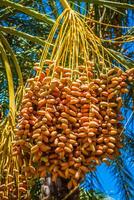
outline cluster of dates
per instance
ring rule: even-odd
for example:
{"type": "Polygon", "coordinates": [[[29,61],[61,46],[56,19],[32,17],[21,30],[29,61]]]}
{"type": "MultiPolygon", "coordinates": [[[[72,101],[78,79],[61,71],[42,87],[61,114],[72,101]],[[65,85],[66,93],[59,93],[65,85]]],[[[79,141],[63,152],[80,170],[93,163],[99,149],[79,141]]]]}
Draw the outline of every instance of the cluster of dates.
{"type": "Polygon", "coordinates": [[[16,137],[14,143],[14,155],[19,156],[19,163],[28,177],[35,175],[43,178],[49,172],[52,176],[52,181],[56,181],[57,177],[62,177],[69,180],[68,183],[68,188],[75,187],[84,176],[86,172],[95,170],[96,165],[99,165],[102,161],[108,163],[108,159],[113,159],[119,155],[119,148],[123,147],[121,145],[122,137],[121,137],[123,128],[120,122],[123,118],[119,109],[122,107],[122,94],[128,93],[126,81],[130,73],[126,73],[118,68],[109,69],[105,74],[101,73],[98,78],[94,78],[91,67],[80,66],[75,70],[59,66],[54,68],[52,73],[50,72],[47,76],[43,73],[39,76],[37,76],[28,80],[28,85],[29,85],[23,98],[21,109],[19,115],[18,124],[16,130],[16,137]]]}

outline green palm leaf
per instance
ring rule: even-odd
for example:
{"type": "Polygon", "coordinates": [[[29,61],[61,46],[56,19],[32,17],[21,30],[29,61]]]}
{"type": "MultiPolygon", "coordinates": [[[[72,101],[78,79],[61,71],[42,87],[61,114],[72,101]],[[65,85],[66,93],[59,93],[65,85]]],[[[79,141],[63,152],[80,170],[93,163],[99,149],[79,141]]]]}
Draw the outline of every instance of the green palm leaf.
{"type": "Polygon", "coordinates": [[[0,5],[0,7],[7,6],[12,7],[10,8],[16,9],[22,12],[23,13],[27,14],[27,15],[35,18],[41,21],[43,21],[49,24],[54,24],[54,20],[53,20],[46,15],[44,13],[44,15],[34,10],[24,6],[18,3],[16,3],[6,0],[1,0],[0,5]]]}
{"type": "MultiPolygon", "coordinates": [[[[103,6],[101,5],[106,6],[108,6],[117,8],[121,8],[128,9],[129,8],[130,9],[134,9],[134,6],[130,4],[126,3],[123,3],[116,1],[117,2],[113,1],[99,0],[83,0],[86,2],[95,4],[103,6]]],[[[82,3],[82,0],[78,0],[81,1],[82,3]]]]}

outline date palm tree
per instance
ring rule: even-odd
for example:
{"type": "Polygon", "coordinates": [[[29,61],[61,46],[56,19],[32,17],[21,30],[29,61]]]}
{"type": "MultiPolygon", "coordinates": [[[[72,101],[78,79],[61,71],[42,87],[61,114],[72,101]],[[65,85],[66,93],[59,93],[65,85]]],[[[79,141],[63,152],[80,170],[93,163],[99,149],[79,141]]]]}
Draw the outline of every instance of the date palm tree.
{"type": "MultiPolygon", "coordinates": [[[[14,133],[13,129],[9,131],[7,124],[15,126],[16,117],[21,101],[25,84],[28,78],[33,76],[35,72],[33,69],[34,64],[39,62],[42,51],[49,33],[57,18],[64,9],[66,1],[62,0],[1,0],[0,5],[0,101],[1,105],[0,110],[0,118],[1,122],[0,129],[0,140],[2,144],[0,147],[0,159],[3,160],[5,155],[6,154],[10,155],[11,148],[5,149],[4,144],[11,146],[11,142],[14,137],[14,133]],[[3,127],[6,127],[5,132],[3,134],[3,127]]],[[[68,199],[72,200],[81,199],[90,199],[107,199],[119,200],[117,199],[130,200],[134,200],[134,179],[133,175],[134,169],[133,165],[134,155],[134,121],[133,117],[134,103],[134,81],[128,84],[129,93],[123,97],[124,100],[122,110],[124,117],[123,125],[124,123],[124,148],[121,149],[121,155],[115,160],[111,161],[110,166],[107,166],[103,164],[97,168],[95,172],[88,173],[80,185],[80,189],[76,188],[70,192],[67,188],[65,180],[61,180],[56,185],[52,184],[51,187],[46,183],[50,191],[47,199],[68,199]]],[[[132,20],[134,16],[134,11],[133,0],[121,0],[117,1],[103,0],[80,0],[72,1],[68,0],[69,5],[75,10],[83,15],[88,17],[87,23],[94,31],[97,36],[101,38],[103,45],[108,48],[111,54],[111,59],[116,58],[120,63],[120,67],[122,67],[122,63],[127,69],[134,67],[134,53],[134,27],[128,28],[130,26],[134,26],[132,20]],[[113,39],[117,37],[117,41],[113,39]]],[[[38,180],[34,180],[31,189],[31,198],[35,200],[39,199],[39,195],[41,191],[42,182],[38,180]]]]}

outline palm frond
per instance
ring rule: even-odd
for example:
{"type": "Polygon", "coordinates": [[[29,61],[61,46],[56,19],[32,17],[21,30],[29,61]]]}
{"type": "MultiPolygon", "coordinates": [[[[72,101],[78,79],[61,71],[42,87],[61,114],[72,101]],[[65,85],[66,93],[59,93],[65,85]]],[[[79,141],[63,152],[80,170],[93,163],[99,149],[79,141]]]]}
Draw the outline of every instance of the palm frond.
{"type": "Polygon", "coordinates": [[[134,133],[130,130],[128,130],[127,129],[126,134],[124,137],[124,150],[126,153],[127,154],[128,154],[130,158],[130,161],[129,164],[130,162],[133,166],[134,160],[134,133]]]}
{"type": "Polygon", "coordinates": [[[112,198],[107,196],[107,195],[104,194],[100,192],[92,191],[94,190],[86,191],[82,189],[80,189],[80,200],[112,200],[112,198]]]}
{"type": "Polygon", "coordinates": [[[33,17],[41,21],[43,21],[50,24],[54,24],[54,20],[53,20],[46,15],[44,13],[44,15],[38,12],[33,10],[34,9],[29,9],[29,8],[22,5],[18,3],[16,3],[6,0],[1,0],[0,8],[2,6],[8,6],[12,8],[16,9],[22,12],[23,13],[24,13],[29,16],[33,17]]]}
{"type": "Polygon", "coordinates": [[[19,80],[19,86],[20,84],[23,88],[23,79],[20,67],[17,59],[16,58],[15,54],[14,53],[7,40],[3,34],[1,33],[0,32],[0,37],[2,42],[6,49],[9,53],[12,58],[14,66],[15,66],[16,70],[19,80]]]}
{"type": "MultiPolygon", "coordinates": [[[[134,9],[134,6],[130,4],[126,3],[117,2],[116,0],[116,2],[114,1],[98,0],[85,0],[83,1],[95,4],[99,5],[103,6],[101,5],[106,6],[104,5],[118,8],[122,8],[127,9],[129,8],[130,9],[134,9]]],[[[81,1],[83,0],[78,0],[81,1]]]]}
{"type": "Polygon", "coordinates": [[[12,74],[8,59],[8,57],[7,57],[5,49],[1,41],[0,43],[0,48],[2,56],[2,60],[5,67],[7,77],[8,83],[9,99],[9,110],[10,110],[12,114],[12,118],[15,123],[15,109],[16,111],[15,106],[15,100],[14,87],[12,74]]]}
{"type": "Polygon", "coordinates": [[[25,39],[37,44],[44,46],[46,43],[46,42],[47,41],[43,40],[37,36],[33,36],[29,34],[22,32],[10,27],[6,27],[0,26],[0,31],[13,35],[24,38],[25,39]]]}
{"type": "Polygon", "coordinates": [[[123,64],[123,65],[126,69],[133,68],[134,66],[134,61],[129,58],[128,57],[124,55],[119,52],[112,49],[109,49],[111,57],[114,57],[119,63],[123,64]]]}
{"type": "Polygon", "coordinates": [[[134,36],[134,27],[131,27],[127,32],[128,35],[130,35],[134,36]]]}
{"type": "MultiPolygon", "coordinates": [[[[132,200],[134,197],[133,190],[134,192],[134,187],[132,183],[134,182],[133,177],[133,175],[132,175],[130,170],[129,170],[124,162],[124,159],[121,158],[123,157],[119,157],[114,161],[113,162],[111,169],[113,173],[114,176],[116,176],[117,183],[117,187],[116,190],[118,187],[118,194],[120,194],[120,198],[124,200],[132,200]]],[[[122,156],[124,157],[124,155],[122,156]]]]}

